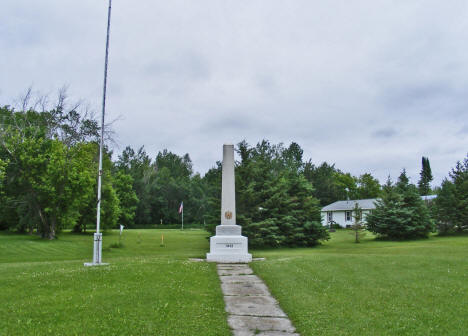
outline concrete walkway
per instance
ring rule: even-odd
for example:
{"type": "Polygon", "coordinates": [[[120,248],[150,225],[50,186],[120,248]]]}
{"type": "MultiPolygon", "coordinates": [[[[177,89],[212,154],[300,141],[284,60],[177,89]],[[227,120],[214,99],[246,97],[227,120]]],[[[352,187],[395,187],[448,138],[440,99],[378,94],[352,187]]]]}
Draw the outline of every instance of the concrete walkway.
{"type": "Polygon", "coordinates": [[[255,275],[250,267],[246,264],[218,264],[217,266],[220,279],[226,307],[225,308],[228,313],[228,323],[232,330],[234,336],[299,336],[299,334],[295,333],[295,329],[285,313],[280,308],[277,301],[272,297],[263,281],[255,275]]]}

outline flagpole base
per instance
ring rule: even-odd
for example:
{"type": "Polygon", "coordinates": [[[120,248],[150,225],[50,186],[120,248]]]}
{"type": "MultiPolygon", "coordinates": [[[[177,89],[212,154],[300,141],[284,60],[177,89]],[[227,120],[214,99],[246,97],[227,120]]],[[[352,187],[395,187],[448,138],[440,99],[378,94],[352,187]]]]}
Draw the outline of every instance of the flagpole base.
{"type": "Polygon", "coordinates": [[[91,263],[84,263],[84,266],[99,266],[108,265],[108,263],[102,263],[102,257],[101,259],[102,253],[102,233],[94,233],[94,241],[93,258],[93,262],[91,263]]]}
{"type": "Polygon", "coordinates": [[[97,266],[105,266],[110,264],[108,263],[84,263],[84,266],[88,267],[97,266]]]}

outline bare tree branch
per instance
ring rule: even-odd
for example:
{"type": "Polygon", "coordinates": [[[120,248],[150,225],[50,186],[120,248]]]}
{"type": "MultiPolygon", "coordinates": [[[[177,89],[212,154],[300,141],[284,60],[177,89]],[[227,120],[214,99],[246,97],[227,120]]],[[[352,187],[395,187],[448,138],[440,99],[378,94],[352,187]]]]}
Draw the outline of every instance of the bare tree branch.
{"type": "Polygon", "coordinates": [[[30,86],[22,96],[21,95],[19,99],[21,106],[21,110],[23,111],[27,111],[28,107],[32,94],[32,86],[30,86]]]}

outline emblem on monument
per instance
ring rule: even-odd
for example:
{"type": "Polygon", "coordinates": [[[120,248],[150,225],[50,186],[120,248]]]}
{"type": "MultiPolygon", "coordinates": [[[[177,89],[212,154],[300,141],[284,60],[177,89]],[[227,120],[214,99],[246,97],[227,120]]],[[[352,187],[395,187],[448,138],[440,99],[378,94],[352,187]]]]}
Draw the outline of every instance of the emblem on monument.
{"type": "Polygon", "coordinates": [[[229,220],[232,218],[232,212],[230,211],[226,211],[225,214],[225,218],[229,220]]]}

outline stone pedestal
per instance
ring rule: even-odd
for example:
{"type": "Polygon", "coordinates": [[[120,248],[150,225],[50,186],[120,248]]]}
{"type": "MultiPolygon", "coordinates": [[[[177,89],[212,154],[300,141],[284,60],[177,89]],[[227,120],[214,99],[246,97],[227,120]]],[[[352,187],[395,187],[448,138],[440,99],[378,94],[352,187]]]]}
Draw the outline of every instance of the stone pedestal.
{"type": "Polygon", "coordinates": [[[207,261],[211,262],[226,263],[246,263],[252,261],[252,256],[248,252],[248,241],[247,237],[241,236],[241,227],[236,224],[235,191],[234,160],[234,145],[223,145],[222,183],[221,222],[216,228],[216,235],[210,238],[210,253],[207,254],[207,261]]]}
{"type": "Polygon", "coordinates": [[[241,235],[241,227],[237,225],[218,225],[216,228],[216,236],[210,237],[210,253],[207,254],[207,261],[222,263],[246,263],[252,261],[252,256],[248,252],[248,238],[241,235]]]}

